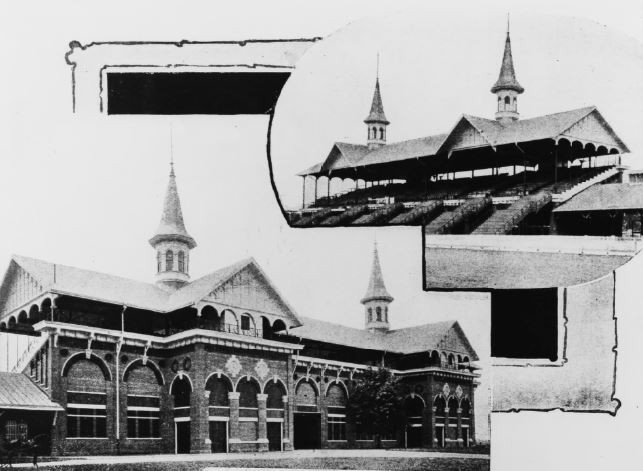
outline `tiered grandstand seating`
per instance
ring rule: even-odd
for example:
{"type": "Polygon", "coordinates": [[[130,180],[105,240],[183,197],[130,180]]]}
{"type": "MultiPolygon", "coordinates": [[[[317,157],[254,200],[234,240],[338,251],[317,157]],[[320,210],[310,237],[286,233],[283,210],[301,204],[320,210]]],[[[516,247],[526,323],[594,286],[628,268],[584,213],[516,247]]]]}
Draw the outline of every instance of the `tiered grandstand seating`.
{"type": "Polygon", "coordinates": [[[394,203],[376,209],[371,212],[362,215],[351,223],[353,225],[374,225],[386,223],[391,219],[404,210],[404,205],[401,203],[394,203]]]}
{"type": "Polygon", "coordinates": [[[389,224],[404,224],[408,225],[413,224],[425,224],[435,217],[440,210],[442,209],[443,205],[442,201],[436,200],[423,202],[406,210],[389,221],[389,224]]]}
{"type": "Polygon", "coordinates": [[[369,211],[368,206],[366,205],[359,205],[357,206],[353,206],[338,214],[335,214],[322,221],[321,221],[320,225],[325,226],[332,226],[343,225],[348,224],[362,215],[369,211]]]}
{"type": "Polygon", "coordinates": [[[526,217],[541,210],[547,204],[551,201],[551,195],[548,191],[543,191],[532,195],[528,195],[523,197],[507,208],[497,210],[472,233],[477,234],[505,234],[509,233],[526,217]]]}
{"type": "MultiPolygon", "coordinates": [[[[470,225],[485,212],[489,210],[492,204],[491,198],[486,197],[484,198],[473,198],[468,200],[452,211],[445,211],[424,227],[427,234],[441,234],[454,233],[460,227],[470,225]]],[[[463,232],[468,232],[466,226],[463,232]]]]}
{"type": "Polygon", "coordinates": [[[427,225],[427,233],[444,233],[470,231],[489,213],[493,214],[476,229],[476,233],[498,234],[512,232],[529,214],[536,214],[555,198],[560,198],[565,192],[589,180],[602,181],[600,175],[610,176],[616,172],[609,167],[585,168],[558,168],[558,181],[554,185],[551,169],[513,175],[501,174],[429,182],[428,187],[422,183],[394,183],[362,188],[339,195],[318,199],[316,204],[304,212],[291,214],[291,224],[298,227],[346,225],[418,224],[427,225]],[[443,211],[450,199],[464,202],[454,210],[443,211]],[[491,206],[491,201],[495,206],[495,212],[491,206]]]}

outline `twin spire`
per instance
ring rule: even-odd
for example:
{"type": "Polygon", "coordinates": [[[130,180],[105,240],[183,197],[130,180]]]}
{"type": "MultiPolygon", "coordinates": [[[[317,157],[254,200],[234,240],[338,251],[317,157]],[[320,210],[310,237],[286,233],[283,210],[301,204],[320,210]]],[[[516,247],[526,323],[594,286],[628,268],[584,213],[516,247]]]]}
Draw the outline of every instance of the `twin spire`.
{"type": "Polygon", "coordinates": [[[502,62],[498,79],[492,87],[491,92],[497,95],[497,104],[496,119],[503,124],[507,124],[519,119],[519,115],[517,105],[517,95],[522,94],[525,90],[519,83],[516,78],[512,55],[510,34],[509,27],[509,19],[508,17],[507,30],[504,52],[502,62]]]}
{"type": "Polygon", "coordinates": [[[388,306],[394,299],[388,292],[384,283],[381,266],[378,252],[377,245],[375,242],[373,253],[373,260],[371,274],[368,287],[366,293],[360,302],[365,306],[365,329],[373,331],[388,331],[390,327],[388,317],[388,306]]]}
{"type": "Polygon", "coordinates": [[[177,289],[189,282],[189,251],[197,246],[196,242],[188,233],[185,227],[176,181],[173,162],[170,162],[171,169],[160,222],[156,232],[149,242],[157,252],[157,267],[156,282],[157,286],[170,291],[177,289]]]}
{"type": "Polygon", "coordinates": [[[378,62],[375,87],[370,112],[364,122],[367,126],[367,145],[369,149],[373,149],[381,147],[386,144],[386,128],[388,124],[390,124],[385,115],[381,96],[379,80],[379,53],[377,61],[378,62]]]}

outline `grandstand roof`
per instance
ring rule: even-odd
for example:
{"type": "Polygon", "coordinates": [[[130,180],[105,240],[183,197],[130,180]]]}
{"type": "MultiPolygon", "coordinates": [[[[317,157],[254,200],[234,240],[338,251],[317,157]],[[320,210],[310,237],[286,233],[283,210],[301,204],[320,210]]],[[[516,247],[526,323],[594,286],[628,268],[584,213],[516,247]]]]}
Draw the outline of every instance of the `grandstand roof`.
{"type": "Polygon", "coordinates": [[[427,238],[425,250],[425,288],[431,290],[458,290],[485,291],[497,289],[525,289],[548,288],[571,286],[595,280],[607,275],[631,259],[639,249],[636,243],[611,238],[556,236],[521,236],[505,242],[503,236],[450,236],[446,242],[435,237],[427,238]]]}
{"type": "Polygon", "coordinates": [[[386,174],[383,169],[391,173],[390,179],[395,177],[392,164],[406,165],[405,173],[417,173],[415,161],[421,160],[425,172],[433,166],[436,171],[456,171],[455,165],[460,170],[515,164],[519,159],[522,163],[524,149],[529,143],[529,155],[541,155],[547,159],[558,140],[578,141],[583,145],[592,144],[595,148],[593,155],[602,155],[615,152],[620,153],[630,152],[627,146],[616,134],[594,105],[582,108],[526,119],[503,123],[490,119],[464,114],[448,133],[429,136],[388,144],[372,150],[362,144],[335,143],[325,161],[297,174],[301,176],[331,176],[335,174],[358,177],[377,172],[386,174]],[[449,158],[456,150],[476,153],[468,160],[455,162],[449,158]],[[499,146],[505,146],[505,152],[497,152],[499,146]],[[591,126],[584,126],[587,120],[593,121],[591,126]]]}
{"type": "Polygon", "coordinates": [[[612,184],[601,184],[591,186],[584,191],[575,196],[565,203],[553,210],[558,213],[569,212],[605,211],[610,210],[643,210],[643,184],[639,183],[634,184],[614,183],[612,184]]]}

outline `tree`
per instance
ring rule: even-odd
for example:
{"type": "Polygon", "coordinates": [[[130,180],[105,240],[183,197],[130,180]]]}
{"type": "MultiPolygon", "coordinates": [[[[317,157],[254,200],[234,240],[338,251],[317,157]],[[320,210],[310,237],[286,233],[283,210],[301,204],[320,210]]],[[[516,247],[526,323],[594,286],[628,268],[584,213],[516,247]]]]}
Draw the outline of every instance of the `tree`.
{"type": "Polygon", "coordinates": [[[366,371],[357,381],[356,385],[350,395],[347,405],[347,414],[352,422],[359,425],[362,431],[374,436],[377,446],[381,448],[381,436],[386,434],[393,433],[399,428],[400,420],[401,401],[399,391],[399,380],[387,369],[381,368],[376,370],[371,369],[366,371]]]}

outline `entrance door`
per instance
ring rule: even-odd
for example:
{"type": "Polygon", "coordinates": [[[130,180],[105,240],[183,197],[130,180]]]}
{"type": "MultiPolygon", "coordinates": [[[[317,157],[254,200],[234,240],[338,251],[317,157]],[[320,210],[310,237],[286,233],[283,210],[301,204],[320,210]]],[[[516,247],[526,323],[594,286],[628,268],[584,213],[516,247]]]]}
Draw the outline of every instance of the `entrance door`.
{"type": "Polygon", "coordinates": [[[294,413],[294,449],[321,449],[321,413],[294,413]]]}
{"type": "Polygon", "coordinates": [[[445,440],[444,431],[444,427],[436,427],[435,430],[437,441],[437,446],[440,447],[444,447],[445,440]]]}
{"type": "Polygon", "coordinates": [[[463,428],[461,429],[462,433],[463,443],[464,447],[469,447],[469,429],[467,428],[463,428]]]}
{"type": "Polygon", "coordinates": [[[282,451],[282,422],[267,422],[267,435],[269,446],[269,451],[282,451]]]}
{"type": "Polygon", "coordinates": [[[180,422],[175,422],[175,431],[176,449],[176,453],[190,453],[190,421],[182,421],[180,422]]]}
{"type": "Polygon", "coordinates": [[[407,448],[422,448],[422,426],[412,425],[407,426],[407,448]]]}
{"type": "Polygon", "coordinates": [[[223,421],[209,421],[209,437],[211,441],[211,451],[214,453],[227,453],[227,422],[223,421]]]}

